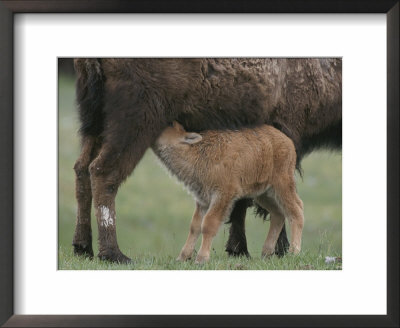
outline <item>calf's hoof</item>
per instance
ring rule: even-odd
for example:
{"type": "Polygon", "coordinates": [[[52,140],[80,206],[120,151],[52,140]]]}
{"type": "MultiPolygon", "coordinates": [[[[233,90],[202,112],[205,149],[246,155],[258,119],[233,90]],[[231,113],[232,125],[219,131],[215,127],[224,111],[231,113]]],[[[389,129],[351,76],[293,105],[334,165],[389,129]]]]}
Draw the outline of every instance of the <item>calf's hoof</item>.
{"type": "Polygon", "coordinates": [[[301,249],[298,247],[294,247],[290,246],[289,251],[289,253],[296,255],[299,254],[301,249]]]}
{"type": "Polygon", "coordinates": [[[78,244],[74,243],[73,245],[74,249],[74,254],[79,256],[83,256],[89,258],[89,259],[93,259],[94,254],[93,252],[92,245],[90,244],[78,244]]]}
{"type": "Polygon", "coordinates": [[[205,263],[209,261],[209,257],[205,256],[199,256],[199,255],[196,257],[195,264],[199,264],[200,265],[205,263]]]}
{"type": "Polygon", "coordinates": [[[176,259],[177,262],[183,262],[187,261],[191,259],[191,255],[188,255],[180,254],[176,259]]]}
{"type": "Polygon", "coordinates": [[[261,255],[262,259],[267,259],[272,257],[272,256],[276,254],[275,251],[275,249],[271,247],[263,247],[261,255]]]}
{"type": "Polygon", "coordinates": [[[263,259],[266,259],[271,258],[274,254],[274,252],[270,252],[269,250],[269,252],[265,252],[263,251],[261,255],[262,260],[263,259]]]}
{"type": "Polygon", "coordinates": [[[105,250],[107,251],[102,251],[98,254],[98,258],[103,261],[107,261],[122,264],[128,264],[132,262],[132,260],[126,256],[119,250],[105,250]]]}

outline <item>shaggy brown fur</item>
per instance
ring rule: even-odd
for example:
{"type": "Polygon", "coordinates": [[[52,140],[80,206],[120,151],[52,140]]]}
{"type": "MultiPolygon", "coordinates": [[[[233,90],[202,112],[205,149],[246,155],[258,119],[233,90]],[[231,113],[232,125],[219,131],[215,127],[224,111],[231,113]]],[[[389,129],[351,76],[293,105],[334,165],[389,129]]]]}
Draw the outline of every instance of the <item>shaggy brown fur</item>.
{"type": "MultiPolygon", "coordinates": [[[[276,127],[292,139],[296,148],[298,160],[313,149],[322,146],[341,147],[341,59],[191,59],[75,59],[75,66],[77,73],[77,98],[81,119],[82,153],[76,164],[78,214],[74,242],[75,252],[91,254],[90,201],[90,188],[92,193],[99,230],[100,258],[122,262],[129,261],[118,249],[115,231],[115,197],[119,186],[133,170],[147,149],[170,122],[177,120],[188,130],[197,132],[209,129],[233,129],[246,126],[256,126],[267,123],[276,127]],[[87,196],[80,194],[84,190],[87,196]]],[[[244,234],[244,216],[248,201],[239,201],[231,215],[232,227],[226,250],[232,254],[248,254],[244,234]]]]}
{"type": "Polygon", "coordinates": [[[196,206],[187,240],[177,260],[183,261],[192,257],[199,234],[202,233],[202,243],[196,259],[196,263],[202,263],[209,260],[212,241],[224,219],[228,217],[236,200],[246,198],[254,198],[257,203],[271,213],[271,224],[267,239],[262,250],[262,256],[272,255],[275,251],[275,246],[286,216],[291,224],[291,246],[289,252],[298,253],[301,247],[301,237],[303,225],[303,204],[296,192],[294,173],[296,160],[296,152],[292,141],[286,136],[273,127],[265,125],[252,129],[243,129],[239,131],[207,131],[200,134],[186,132],[180,124],[174,122],[173,127],[168,127],[157,140],[152,148],[156,154],[170,171],[174,175],[185,184],[196,200],[196,206]]]}

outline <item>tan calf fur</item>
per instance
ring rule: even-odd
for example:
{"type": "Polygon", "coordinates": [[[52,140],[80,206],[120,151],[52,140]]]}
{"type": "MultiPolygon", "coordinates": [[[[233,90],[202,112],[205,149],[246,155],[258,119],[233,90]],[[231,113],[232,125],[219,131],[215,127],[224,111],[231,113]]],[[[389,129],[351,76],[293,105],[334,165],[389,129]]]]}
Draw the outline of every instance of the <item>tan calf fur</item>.
{"type": "Polygon", "coordinates": [[[229,215],[235,202],[243,198],[253,198],[257,204],[269,211],[271,215],[270,229],[262,250],[262,256],[268,256],[274,254],[275,246],[286,217],[291,225],[291,246],[289,251],[293,253],[300,253],[303,222],[303,204],[297,194],[294,175],[296,162],[296,152],[292,141],[282,133],[271,126],[266,125],[234,131],[230,130],[206,131],[200,134],[188,132],[178,123],[174,122],[172,127],[166,128],[152,147],[155,153],[165,165],[188,189],[193,195],[196,201],[196,209],[193,216],[187,240],[177,260],[188,260],[193,254],[196,241],[202,232],[202,243],[196,259],[197,264],[209,260],[212,241],[221,225],[229,215]]]}

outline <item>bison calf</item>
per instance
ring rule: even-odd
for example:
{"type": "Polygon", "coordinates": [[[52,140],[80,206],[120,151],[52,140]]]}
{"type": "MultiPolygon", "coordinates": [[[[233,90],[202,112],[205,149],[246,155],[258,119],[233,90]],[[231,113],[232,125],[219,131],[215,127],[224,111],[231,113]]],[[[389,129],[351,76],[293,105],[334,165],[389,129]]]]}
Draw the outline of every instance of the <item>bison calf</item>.
{"type": "Polygon", "coordinates": [[[299,253],[301,246],[301,239],[303,224],[303,204],[297,194],[294,175],[296,162],[296,152],[293,142],[286,136],[273,127],[266,125],[251,129],[243,129],[239,131],[207,131],[199,134],[187,132],[180,124],[174,122],[172,127],[166,128],[151,148],[170,171],[174,175],[185,184],[196,200],[196,207],[192,220],[188,237],[177,260],[183,261],[192,257],[196,243],[201,231],[202,235],[201,247],[196,259],[196,263],[202,263],[209,260],[212,241],[225,218],[228,218],[235,202],[240,199],[253,198],[257,204],[270,212],[271,216],[270,229],[262,250],[262,256],[268,256],[274,254],[277,240],[283,226],[286,216],[291,226],[291,245],[289,251],[293,253],[299,253]]]}

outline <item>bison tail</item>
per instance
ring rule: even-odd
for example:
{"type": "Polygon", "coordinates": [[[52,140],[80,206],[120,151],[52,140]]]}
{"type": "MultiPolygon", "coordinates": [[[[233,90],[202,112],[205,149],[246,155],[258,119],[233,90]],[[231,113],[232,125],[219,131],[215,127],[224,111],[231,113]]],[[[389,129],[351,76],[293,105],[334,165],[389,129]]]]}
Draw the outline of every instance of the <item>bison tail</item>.
{"type": "Polygon", "coordinates": [[[254,215],[261,218],[265,221],[269,219],[268,218],[269,212],[265,209],[257,204],[258,203],[253,202],[254,211],[254,215]]]}
{"type": "Polygon", "coordinates": [[[99,136],[103,129],[104,116],[103,111],[104,85],[105,77],[101,65],[101,59],[75,59],[74,64],[75,70],[77,74],[76,93],[80,122],[81,123],[80,130],[81,135],[86,136],[99,136]]]}
{"type": "MultiPolygon", "coordinates": [[[[300,164],[301,158],[300,160],[299,156],[296,156],[296,169],[301,179],[303,179],[303,174],[304,172],[301,166],[301,162],[300,164]]],[[[297,154],[297,151],[296,152],[297,154]]]]}

